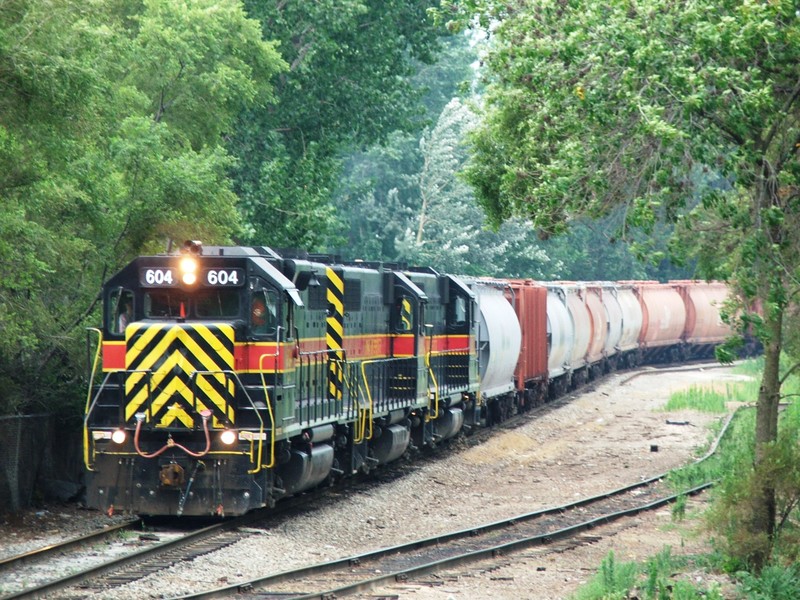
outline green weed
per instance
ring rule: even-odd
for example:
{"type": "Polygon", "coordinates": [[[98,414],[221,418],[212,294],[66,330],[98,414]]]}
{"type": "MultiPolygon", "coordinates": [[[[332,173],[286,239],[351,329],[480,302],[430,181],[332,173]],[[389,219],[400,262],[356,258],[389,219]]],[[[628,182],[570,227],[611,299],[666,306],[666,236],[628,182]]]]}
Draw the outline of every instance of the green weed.
{"type": "Polygon", "coordinates": [[[665,406],[664,410],[669,411],[674,411],[686,409],[691,409],[704,412],[723,413],[727,410],[726,406],[727,394],[719,392],[710,388],[699,386],[691,386],[687,390],[683,390],[673,393],[665,406]]]}

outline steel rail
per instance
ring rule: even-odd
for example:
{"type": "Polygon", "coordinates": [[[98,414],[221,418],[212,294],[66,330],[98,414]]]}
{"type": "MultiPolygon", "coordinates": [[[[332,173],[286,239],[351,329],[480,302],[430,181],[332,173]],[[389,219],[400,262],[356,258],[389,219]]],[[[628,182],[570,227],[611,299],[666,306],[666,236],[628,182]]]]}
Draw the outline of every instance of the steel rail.
{"type": "Polygon", "coordinates": [[[492,558],[533,546],[547,545],[553,542],[569,538],[581,533],[623,518],[659,508],[675,500],[682,495],[695,495],[714,484],[707,483],[685,492],[664,497],[650,503],[604,515],[567,527],[531,536],[522,537],[513,541],[491,546],[414,566],[362,580],[336,588],[314,593],[299,595],[288,594],[280,596],[286,600],[303,600],[316,599],[325,600],[372,589],[381,584],[396,581],[406,581],[410,576],[421,575],[460,565],[492,558]]]}
{"type": "Polygon", "coordinates": [[[199,542],[210,537],[244,525],[264,516],[257,511],[229,521],[220,522],[189,533],[179,538],[166,541],[75,573],[37,586],[4,596],[0,600],[18,600],[40,598],[48,594],[115,571],[127,566],[145,561],[164,553],[199,542]]]}
{"type": "MultiPolygon", "coordinates": [[[[472,540],[478,536],[500,531],[511,534],[522,524],[549,516],[562,515],[572,510],[624,495],[639,488],[657,483],[664,475],[564,505],[544,509],[485,524],[326,562],[306,566],[231,585],[177,597],[172,600],[206,600],[231,597],[238,594],[266,597],[274,596],[289,599],[332,598],[370,589],[381,583],[403,579],[411,575],[419,575],[455,565],[491,557],[533,545],[543,545],[570,537],[582,532],[619,519],[657,508],[674,501],[680,496],[696,494],[714,484],[706,483],[684,492],[662,496],[654,501],[607,513],[563,528],[521,537],[513,541],[486,547],[442,559],[429,561],[403,569],[386,572],[376,577],[371,577],[340,587],[318,592],[292,595],[286,592],[269,592],[266,586],[323,576],[330,577],[340,570],[350,571],[355,566],[417,552],[427,548],[431,549],[462,540],[472,540]]],[[[370,570],[384,571],[377,566],[370,566],[370,570]]]]}
{"type": "Polygon", "coordinates": [[[107,527],[101,530],[78,536],[20,554],[0,559],[0,572],[14,569],[25,563],[47,559],[61,552],[83,545],[96,542],[119,532],[140,527],[142,523],[142,519],[131,519],[130,521],[107,527]]]}

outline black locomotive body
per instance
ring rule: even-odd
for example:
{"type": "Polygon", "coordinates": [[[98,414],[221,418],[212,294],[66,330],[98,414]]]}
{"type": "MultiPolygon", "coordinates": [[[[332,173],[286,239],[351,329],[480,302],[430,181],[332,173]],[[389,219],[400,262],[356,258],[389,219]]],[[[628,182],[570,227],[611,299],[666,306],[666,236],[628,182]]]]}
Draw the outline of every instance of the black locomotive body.
{"type": "Polygon", "coordinates": [[[163,515],[238,515],[322,483],[329,478],[365,471],[403,455],[410,446],[432,444],[455,435],[464,424],[480,421],[473,293],[457,279],[432,272],[404,272],[381,265],[345,264],[324,256],[286,256],[263,247],[205,247],[189,242],[179,254],[137,258],[109,280],[103,288],[104,315],[90,395],[87,402],[84,433],[88,505],[104,510],[163,515]]]}

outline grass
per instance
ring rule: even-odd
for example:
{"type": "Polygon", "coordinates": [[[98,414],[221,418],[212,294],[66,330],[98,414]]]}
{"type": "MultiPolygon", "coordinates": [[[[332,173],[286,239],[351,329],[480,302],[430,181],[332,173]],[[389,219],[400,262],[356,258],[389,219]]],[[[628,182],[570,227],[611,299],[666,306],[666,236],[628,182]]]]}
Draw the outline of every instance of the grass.
{"type": "Polygon", "coordinates": [[[642,564],[631,562],[616,562],[613,550],[604,558],[596,575],[573,596],[574,600],[623,600],[634,597],[644,600],[660,600],[664,599],[677,600],[723,600],[720,592],[713,586],[706,589],[697,589],[691,582],[674,578],[675,573],[687,570],[692,562],[690,558],[673,556],[670,547],[666,546],[662,551],[642,564]]]}
{"type": "Polygon", "coordinates": [[[671,395],[664,409],[667,411],[674,411],[688,409],[698,410],[702,412],[721,413],[725,413],[727,410],[726,404],[727,400],[727,395],[710,388],[701,386],[693,385],[687,389],[676,392],[671,395]]]}
{"type": "MultiPolygon", "coordinates": [[[[714,455],[704,461],[673,471],[669,476],[669,482],[677,492],[681,492],[707,481],[721,480],[753,463],[755,412],[752,408],[757,400],[763,361],[756,359],[736,365],[734,372],[751,376],[752,381],[726,385],[724,392],[695,386],[687,390],[673,394],[665,410],[691,409],[717,413],[726,412],[727,402],[743,403],[750,406],[736,412],[714,455]]],[[[687,558],[672,556],[668,546],[661,552],[644,563],[617,563],[612,551],[604,559],[596,575],[572,597],[576,600],[612,600],[636,597],[642,600],[693,600],[697,599],[720,600],[724,597],[714,584],[705,590],[679,575],[701,567],[719,571],[719,565],[725,564],[725,557],[717,554],[687,558]]],[[[800,598],[800,567],[791,559],[780,565],[770,565],[758,575],[745,572],[737,573],[738,597],[749,600],[785,600],[800,598]]],[[[782,396],[790,404],[781,414],[781,430],[793,439],[800,439],[800,382],[800,377],[792,376],[782,386],[782,396]]],[[[682,521],[686,512],[685,495],[673,507],[673,521],[682,521]]],[[[716,437],[722,425],[718,424],[709,439],[716,437]]]]}

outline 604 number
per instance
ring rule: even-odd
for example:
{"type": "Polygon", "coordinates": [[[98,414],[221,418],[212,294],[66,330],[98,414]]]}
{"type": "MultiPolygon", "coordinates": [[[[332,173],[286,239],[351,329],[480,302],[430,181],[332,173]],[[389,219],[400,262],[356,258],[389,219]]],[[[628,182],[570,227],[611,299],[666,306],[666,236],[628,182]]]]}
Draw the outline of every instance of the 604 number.
{"type": "Polygon", "coordinates": [[[243,274],[241,269],[210,269],[205,271],[205,284],[211,286],[240,286],[243,282],[243,274]]]}
{"type": "Polygon", "coordinates": [[[175,285],[176,281],[173,268],[147,268],[141,270],[140,275],[142,284],[149,286],[171,286],[175,285]]]}

